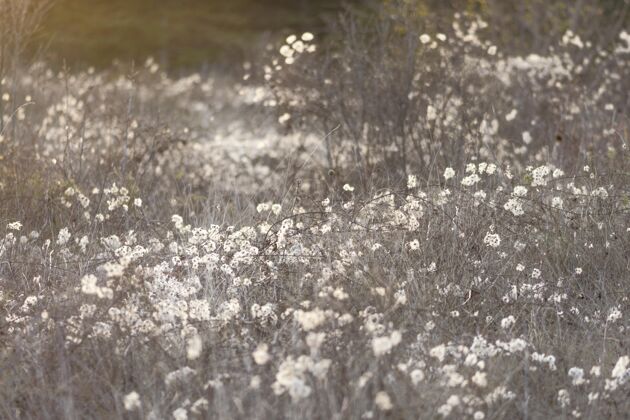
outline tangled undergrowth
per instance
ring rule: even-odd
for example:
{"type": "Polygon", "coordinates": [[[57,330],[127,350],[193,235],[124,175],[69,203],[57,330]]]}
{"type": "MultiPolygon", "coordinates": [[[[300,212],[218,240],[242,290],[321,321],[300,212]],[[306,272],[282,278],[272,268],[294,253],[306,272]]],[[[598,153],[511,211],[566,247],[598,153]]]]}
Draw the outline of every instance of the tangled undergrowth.
{"type": "Polygon", "coordinates": [[[257,77],[248,63],[244,80],[227,87],[224,80],[198,75],[172,80],[152,61],[133,71],[55,73],[41,64],[2,79],[0,145],[0,310],[0,412],[2,418],[474,418],[621,418],[630,411],[629,302],[630,206],[628,136],[630,35],[624,31],[608,50],[568,33],[548,55],[511,56],[481,38],[485,22],[456,18],[452,33],[401,35],[414,40],[413,56],[423,57],[401,92],[399,74],[364,72],[359,86],[354,59],[338,51],[322,51],[311,33],[289,37],[257,77]]]}

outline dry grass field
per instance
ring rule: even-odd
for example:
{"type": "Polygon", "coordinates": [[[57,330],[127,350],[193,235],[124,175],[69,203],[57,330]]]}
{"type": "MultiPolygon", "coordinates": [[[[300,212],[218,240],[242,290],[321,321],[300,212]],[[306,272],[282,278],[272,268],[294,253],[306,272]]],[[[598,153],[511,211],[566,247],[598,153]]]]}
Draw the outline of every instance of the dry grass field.
{"type": "Polygon", "coordinates": [[[174,76],[152,61],[97,70],[65,71],[25,58],[30,34],[41,20],[35,2],[0,0],[0,418],[9,419],[569,419],[623,419],[630,413],[630,99],[630,29],[610,24],[593,39],[570,28],[556,37],[548,33],[538,51],[510,49],[490,21],[467,11],[454,15],[448,28],[433,31],[407,2],[390,2],[372,15],[342,13],[324,40],[310,32],[289,34],[229,74],[211,73],[174,76]]]}

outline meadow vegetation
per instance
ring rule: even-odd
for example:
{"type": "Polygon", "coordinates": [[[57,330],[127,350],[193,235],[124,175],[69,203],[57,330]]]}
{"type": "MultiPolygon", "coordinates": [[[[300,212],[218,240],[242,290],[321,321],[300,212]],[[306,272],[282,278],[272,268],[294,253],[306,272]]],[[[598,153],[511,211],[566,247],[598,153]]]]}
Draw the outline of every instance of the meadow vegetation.
{"type": "MultiPolygon", "coordinates": [[[[167,418],[476,419],[624,418],[630,410],[629,292],[630,288],[630,31],[621,28],[612,36],[595,39],[568,29],[538,50],[508,49],[481,15],[461,12],[451,17],[450,27],[433,31],[407,2],[389,3],[377,14],[345,13],[335,22],[325,42],[309,31],[288,36],[232,74],[171,76],[150,58],[143,65],[74,72],[53,70],[43,62],[24,63],[15,30],[0,32],[0,415],[6,419],[167,418]]],[[[35,18],[21,33],[26,40],[37,22],[35,18]]]]}

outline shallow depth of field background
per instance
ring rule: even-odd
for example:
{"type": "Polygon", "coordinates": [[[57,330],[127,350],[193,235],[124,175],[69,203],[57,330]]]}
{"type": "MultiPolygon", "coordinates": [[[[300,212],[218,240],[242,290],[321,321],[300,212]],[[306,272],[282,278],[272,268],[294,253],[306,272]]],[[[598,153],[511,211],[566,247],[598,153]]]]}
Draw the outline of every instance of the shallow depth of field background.
{"type": "Polygon", "coordinates": [[[55,53],[57,59],[65,59],[74,63],[105,66],[115,59],[142,60],[148,55],[154,56],[175,69],[183,68],[194,69],[215,64],[219,61],[243,59],[243,54],[260,42],[259,38],[267,34],[290,30],[321,30],[325,19],[341,10],[342,2],[335,0],[307,1],[270,0],[266,1],[236,0],[227,2],[214,0],[139,0],[127,1],[123,0],[103,1],[61,0],[56,3],[44,22],[44,37],[53,37],[48,52],[55,53]]]}
{"type": "MultiPolygon", "coordinates": [[[[330,22],[349,5],[369,14],[374,2],[330,0],[236,0],[227,2],[215,0],[91,0],[57,0],[44,20],[40,41],[46,45],[47,54],[52,61],[81,65],[107,66],[115,59],[143,61],[149,54],[172,70],[197,70],[229,61],[244,60],[246,55],[259,46],[262,39],[294,31],[328,32],[326,22],[330,22]]],[[[524,48],[540,48],[547,36],[560,33],[568,28],[580,28],[586,31],[605,32],[606,26],[591,27],[588,14],[584,15],[584,10],[595,7],[599,9],[595,14],[607,25],[613,25],[624,16],[625,2],[617,0],[599,0],[595,2],[553,2],[545,8],[545,1],[529,0],[521,3],[471,0],[436,1],[425,0],[417,3],[416,11],[422,14],[426,25],[438,29],[449,28],[453,13],[469,11],[485,14],[503,14],[504,26],[492,30],[503,31],[511,44],[519,44],[524,48]]]]}

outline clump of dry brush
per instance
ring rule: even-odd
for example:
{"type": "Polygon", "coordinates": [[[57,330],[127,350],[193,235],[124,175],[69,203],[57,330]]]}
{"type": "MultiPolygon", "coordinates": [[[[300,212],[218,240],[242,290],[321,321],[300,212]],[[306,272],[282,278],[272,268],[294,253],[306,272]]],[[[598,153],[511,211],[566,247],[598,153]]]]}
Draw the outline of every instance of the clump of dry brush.
{"type": "Polygon", "coordinates": [[[397,26],[396,14],[379,21],[379,44],[348,23],[341,43],[324,46],[310,33],[290,36],[261,70],[263,83],[238,83],[228,90],[199,75],[172,80],[151,61],[133,72],[54,73],[41,63],[4,77],[0,90],[3,129],[0,138],[0,372],[0,412],[3,418],[517,418],[620,418],[629,411],[630,361],[628,350],[630,215],[627,84],[629,78],[630,35],[624,31],[606,49],[569,32],[544,54],[511,55],[484,38],[484,20],[457,16],[451,30],[432,34],[397,26]],[[350,47],[361,39],[378,48],[359,51],[350,47]],[[261,121],[259,131],[229,115],[261,121]]]}

